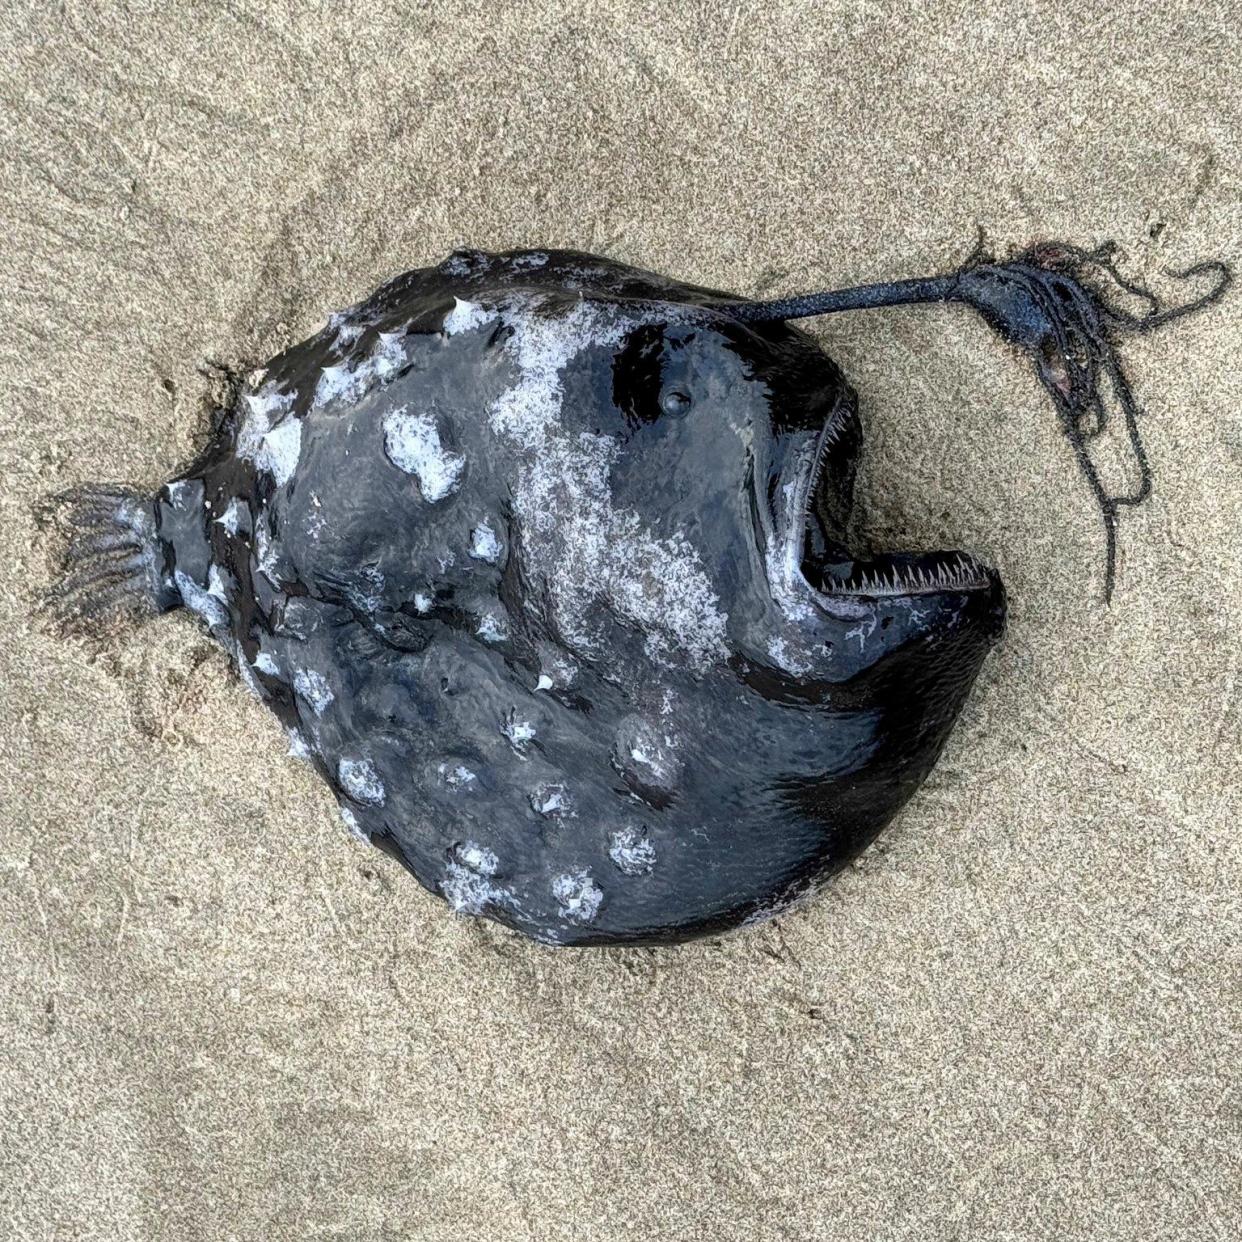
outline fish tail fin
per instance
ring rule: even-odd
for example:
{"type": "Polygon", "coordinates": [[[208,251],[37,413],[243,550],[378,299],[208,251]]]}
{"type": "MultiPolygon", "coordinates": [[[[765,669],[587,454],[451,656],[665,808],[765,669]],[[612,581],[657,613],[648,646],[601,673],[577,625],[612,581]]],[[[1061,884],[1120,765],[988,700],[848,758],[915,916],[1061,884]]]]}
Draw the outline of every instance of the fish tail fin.
{"type": "Polygon", "coordinates": [[[40,612],[64,633],[82,631],[119,616],[142,620],[178,605],[179,597],[165,582],[163,547],[158,534],[154,499],[136,490],[113,484],[83,484],[49,497],[41,507],[40,517],[55,521],[66,536],[60,560],[60,578],[42,595],[40,612]]]}

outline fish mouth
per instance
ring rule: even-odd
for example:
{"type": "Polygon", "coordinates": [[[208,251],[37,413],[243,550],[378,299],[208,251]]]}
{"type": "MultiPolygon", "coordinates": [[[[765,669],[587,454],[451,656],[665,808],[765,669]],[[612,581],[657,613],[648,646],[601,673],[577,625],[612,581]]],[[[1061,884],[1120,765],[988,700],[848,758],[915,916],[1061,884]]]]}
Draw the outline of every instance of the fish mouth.
{"type": "Polygon", "coordinates": [[[808,437],[796,461],[793,486],[786,489],[786,565],[796,565],[802,581],[826,601],[857,601],[903,599],[950,593],[995,592],[999,586],[999,574],[966,551],[875,553],[860,558],[847,548],[844,532],[852,507],[852,486],[842,491],[829,484],[830,476],[848,475],[852,479],[853,461],[861,444],[854,407],[840,402],[818,433],[808,437]]]}
{"type": "Polygon", "coordinates": [[[992,589],[996,574],[969,553],[955,551],[924,554],[897,554],[879,555],[866,560],[845,560],[821,567],[803,562],[802,572],[809,585],[821,595],[836,598],[906,598],[951,592],[966,593],[992,589]]]}

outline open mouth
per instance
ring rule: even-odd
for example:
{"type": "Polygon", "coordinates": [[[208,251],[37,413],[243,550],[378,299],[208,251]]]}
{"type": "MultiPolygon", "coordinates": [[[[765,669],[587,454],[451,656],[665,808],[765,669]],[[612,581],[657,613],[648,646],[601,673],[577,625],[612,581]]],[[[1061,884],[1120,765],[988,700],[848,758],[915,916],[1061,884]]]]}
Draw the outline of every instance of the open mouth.
{"type": "Polygon", "coordinates": [[[877,598],[906,597],[955,591],[965,592],[986,589],[991,585],[988,571],[977,559],[966,553],[947,553],[882,555],[866,560],[848,560],[827,565],[815,566],[804,560],[803,572],[811,586],[824,595],[877,598]]]}
{"type": "Polygon", "coordinates": [[[791,534],[801,531],[800,571],[810,586],[822,595],[833,598],[903,598],[949,592],[988,591],[993,585],[995,574],[970,553],[955,551],[945,552],[877,554],[865,559],[854,557],[841,540],[849,502],[831,496],[826,480],[834,457],[854,450],[844,426],[850,412],[839,407],[804,452],[788,499],[791,534]]]}

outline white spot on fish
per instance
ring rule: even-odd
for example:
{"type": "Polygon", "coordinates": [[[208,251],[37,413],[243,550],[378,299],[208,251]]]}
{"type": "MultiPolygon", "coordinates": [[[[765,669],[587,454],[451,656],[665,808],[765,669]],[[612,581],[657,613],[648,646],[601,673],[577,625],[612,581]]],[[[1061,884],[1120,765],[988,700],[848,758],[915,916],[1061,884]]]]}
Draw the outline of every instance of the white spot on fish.
{"type": "Polygon", "coordinates": [[[552,688],[554,684],[552,678],[545,673],[541,673],[538,678],[535,688],[537,690],[547,690],[552,688]]]}
{"type": "Polygon", "coordinates": [[[803,675],[809,671],[810,665],[790,649],[784,638],[780,636],[773,636],[768,642],[768,654],[779,668],[796,675],[803,675]]]}
{"type": "Polygon", "coordinates": [[[264,511],[259,515],[254,534],[254,549],[256,565],[273,586],[280,586],[278,567],[279,556],[275,542],[271,536],[268,513],[264,511]]]}
{"type": "Polygon", "coordinates": [[[352,344],[364,331],[366,325],[356,319],[357,308],[351,308],[347,310],[332,312],[327,316],[325,330],[333,333],[338,344],[345,345],[352,344]]]}
{"type": "Polygon", "coordinates": [[[528,744],[536,735],[536,729],[530,721],[518,719],[516,715],[516,709],[511,709],[502,728],[502,732],[518,754],[524,754],[528,744]]]}
{"type": "Polygon", "coordinates": [[[403,334],[391,332],[379,333],[373,352],[367,357],[353,357],[349,361],[322,367],[312,402],[312,408],[317,409],[336,401],[355,402],[381,383],[393,377],[408,363],[403,334]]]}
{"type": "Polygon", "coordinates": [[[362,828],[352,810],[342,805],[339,809],[341,818],[351,835],[357,840],[363,843],[369,843],[371,839],[370,833],[362,828]]]}
{"type": "Polygon", "coordinates": [[[570,817],[574,815],[572,798],[564,785],[558,784],[544,784],[535,788],[529,795],[530,804],[535,811],[542,815],[553,818],[570,817]]]}
{"type": "Polygon", "coordinates": [[[362,395],[363,387],[361,383],[355,381],[353,370],[344,364],[323,366],[312,400],[312,408],[318,409],[337,399],[344,398],[356,399],[362,395]]]}
{"type": "Polygon", "coordinates": [[[603,900],[603,893],[586,868],[574,872],[558,875],[552,882],[551,891],[558,904],[560,916],[581,923],[593,921],[597,915],[603,900]]]}
{"type": "Polygon", "coordinates": [[[656,852],[654,846],[647,837],[645,832],[632,827],[626,827],[612,834],[609,856],[621,872],[628,876],[636,876],[649,873],[656,863],[656,852]]]}
{"type": "Polygon", "coordinates": [[[227,532],[235,536],[238,534],[242,510],[242,503],[235,497],[229,504],[222,515],[214,520],[221,524],[227,532]]]}
{"type": "Polygon", "coordinates": [[[495,885],[489,877],[457,861],[451,860],[446,864],[444,877],[439,884],[446,901],[456,913],[479,916],[489,905],[509,904],[514,900],[511,890],[495,885]]]}
{"type": "Polygon", "coordinates": [[[467,787],[477,782],[477,774],[466,766],[459,764],[451,767],[446,763],[440,763],[437,770],[448,787],[457,789],[467,787]]]}
{"type": "Polygon", "coordinates": [[[663,789],[670,789],[675,785],[681,766],[673,736],[667,732],[660,732],[640,716],[627,716],[619,723],[614,741],[613,758],[616,766],[629,773],[643,785],[663,789]]]}
{"type": "Polygon", "coordinates": [[[385,577],[376,565],[366,565],[359,569],[358,576],[362,581],[347,588],[347,593],[354,604],[366,613],[374,613],[382,606],[385,577]]]}
{"type": "Polygon", "coordinates": [[[475,633],[486,641],[495,643],[504,641],[509,636],[506,622],[492,613],[485,613],[480,620],[475,633]]]}
{"type": "Polygon", "coordinates": [[[289,749],[287,753],[292,757],[309,763],[312,757],[312,752],[302,733],[297,728],[288,728],[287,733],[289,741],[289,749]]]}
{"type": "Polygon", "coordinates": [[[455,848],[457,859],[466,867],[482,875],[491,876],[495,875],[499,865],[497,855],[492,851],[472,841],[467,841],[455,848]]]}
{"type": "Polygon", "coordinates": [[[383,423],[385,452],[394,465],[417,478],[424,499],[433,503],[442,500],[458,490],[466,458],[443,447],[435,419],[430,414],[411,414],[403,407],[386,416],[383,423]]]}
{"type": "Polygon", "coordinates": [[[228,610],[218,597],[203,588],[178,568],[174,573],[174,581],[185,605],[203,619],[213,629],[227,626],[229,622],[228,610]]]}
{"type": "Polygon", "coordinates": [[[245,414],[238,434],[236,451],[243,459],[252,461],[257,469],[269,473],[280,487],[286,484],[295,472],[300,454],[302,428],[300,419],[290,416],[294,399],[292,394],[280,394],[270,387],[244,396],[245,414]]]}
{"type": "Polygon", "coordinates": [[[263,448],[257,460],[259,467],[267,470],[278,485],[283,486],[291,479],[296,469],[300,456],[302,425],[300,420],[292,419],[271,430],[264,438],[263,448]]]}
{"type": "MultiPolygon", "coordinates": [[[[458,276],[466,276],[470,274],[473,266],[470,255],[453,254],[443,261],[440,266],[442,271],[449,275],[458,276]]],[[[489,264],[483,263],[483,271],[489,264]]]]}
{"type": "Polygon", "coordinates": [[[424,593],[419,592],[415,593],[413,602],[417,613],[421,615],[426,615],[432,610],[433,602],[432,597],[424,593]]]}
{"type": "Polygon", "coordinates": [[[281,671],[279,665],[271,654],[267,652],[260,652],[253,661],[254,667],[264,674],[273,677],[279,677],[281,671]]]}
{"type": "Polygon", "coordinates": [[[493,528],[484,519],[472,530],[469,551],[471,557],[494,564],[499,561],[501,554],[501,544],[493,528]]]}
{"type": "Polygon", "coordinates": [[[614,309],[583,301],[558,314],[540,314],[541,298],[513,294],[505,321],[512,331],[503,348],[518,362],[519,381],[494,401],[488,412],[492,428],[520,453],[514,501],[522,526],[530,532],[531,574],[547,583],[556,629],[582,654],[599,654],[604,640],[597,618],[607,612],[643,631],[648,657],[668,665],[684,660],[700,673],[728,655],[725,614],[695,547],[681,531],[661,538],[649,530],[638,512],[613,505],[609,476],[620,447],[614,437],[585,432],[570,434],[561,417],[564,394],[560,371],[584,349],[615,346],[634,325],[633,316],[622,318],[614,309]],[[602,598],[609,606],[605,611],[596,607],[602,598]]]}
{"type": "Polygon", "coordinates": [[[312,669],[300,669],[294,674],[293,683],[295,693],[304,700],[316,715],[320,715],[334,699],[334,694],[322,674],[312,669]]]}
{"type": "Polygon", "coordinates": [[[255,675],[252,668],[246,659],[240,643],[233,641],[228,644],[234,657],[240,678],[244,686],[257,698],[261,700],[265,698],[263,689],[255,675]]]}
{"type": "Polygon", "coordinates": [[[219,567],[215,564],[210,564],[208,572],[208,580],[207,593],[226,604],[229,599],[228,593],[219,567]]]}
{"type": "Polygon", "coordinates": [[[545,252],[539,251],[533,251],[528,253],[515,256],[511,261],[512,268],[517,271],[537,269],[547,265],[550,256],[545,252]]]}
{"type": "Polygon", "coordinates": [[[383,805],[385,798],[385,788],[373,764],[367,759],[342,758],[338,765],[338,780],[343,788],[355,801],[370,805],[383,805]]]}
{"type": "Polygon", "coordinates": [[[442,328],[444,334],[450,336],[482,327],[496,318],[495,312],[487,310],[478,304],[455,297],[453,309],[445,316],[442,328]]]}

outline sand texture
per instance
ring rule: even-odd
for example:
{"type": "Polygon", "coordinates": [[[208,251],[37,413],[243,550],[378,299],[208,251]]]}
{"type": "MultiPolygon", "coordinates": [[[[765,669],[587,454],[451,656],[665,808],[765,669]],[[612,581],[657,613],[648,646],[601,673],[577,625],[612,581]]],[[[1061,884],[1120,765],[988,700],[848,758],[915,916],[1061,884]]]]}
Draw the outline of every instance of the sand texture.
{"type": "Polygon", "coordinates": [[[1047,237],[1119,241],[1127,270],[1172,295],[1165,271],[1211,256],[1242,264],[1238,10],[1227,3],[816,5],[547,0],[539,4],[5,3],[0,8],[0,297],[0,1237],[19,1239],[883,1239],[1229,1239],[1238,1237],[1242,695],[1242,295],[1125,348],[1157,479],[1152,502],[1125,519],[1117,598],[1104,607],[1100,524],[1043,395],[1024,366],[968,310],[893,309],[814,325],[859,390],[867,431],[864,530],[885,546],[970,548],[1002,569],[1012,598],[1008,636],[990,659],[937,771],[892,828],[812,906],[761,929],[673,950],[556,952],[450,915],[387,858],[347,837],[331,797],[185,612],[90,645],[45,634],[30,619],[54,551],[33,513],[40,495],[87,478],[157,485],[202,444],[208,362],[259,363],[395,272],[439,260],[452,246],[574,245],[710,285],[771,294],[949,269],[969,251],[979,224],[1000,247],[1047,237]]]}

